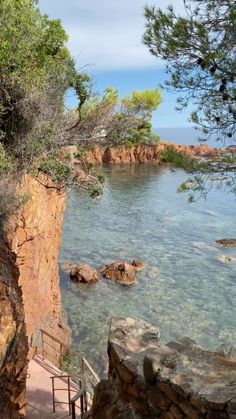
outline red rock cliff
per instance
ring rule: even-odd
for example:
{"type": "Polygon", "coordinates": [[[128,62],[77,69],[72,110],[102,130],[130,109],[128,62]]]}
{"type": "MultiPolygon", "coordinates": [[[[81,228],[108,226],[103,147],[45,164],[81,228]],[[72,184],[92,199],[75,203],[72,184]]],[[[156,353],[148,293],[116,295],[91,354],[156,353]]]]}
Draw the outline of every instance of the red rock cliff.
{"type": "MultiPolygon", "coordinates": [[[[164,142],[156,145],[148,145],[142,144],[131,147],[120,146],[118,147],[112,147],[96,146],[87,150],[86,161],[90,163],[100,164],[107,163],[111,164],[128,163],[141,163],[154,162],[159,163],[161,153],[166,150],[168,146],[172,145],[177,152],[181,152],[193,157],[201,157],[214,158],[219,156],[220,152],[218,148],[214,148],[204,144],[200,145],[180,145],[169,142],[164,142]]],[[[66,154],[70,153],[71,157],[76,154],[77,148],[76,146],[69,146],[64,148],[63,153],[66,154]]]]}
{"type": "Polygon", "coordinates": [[[63,321],[61,311],[61,297],[59,285],[59,275],[57,261],[61,240],[62,225],[66,199],[66,195],[64,191],[55,189],[49,179],[45,177],[41,178],[42,183],[27,175],[22,179],[22,189],[29,199],[17,216],[11,222],[11,227],[8,233],[8,239],[10,247],[17,256],[17,264],[20,272],[19,283],[22,290],[26,328],[26,332],[30,347],[40,345],[39,338],[39,329],[41,328],[45,330],[67,345],[69,341],[69,330],[63,321]],[[48,186],[46,188],[43,183],[48,186]]]}

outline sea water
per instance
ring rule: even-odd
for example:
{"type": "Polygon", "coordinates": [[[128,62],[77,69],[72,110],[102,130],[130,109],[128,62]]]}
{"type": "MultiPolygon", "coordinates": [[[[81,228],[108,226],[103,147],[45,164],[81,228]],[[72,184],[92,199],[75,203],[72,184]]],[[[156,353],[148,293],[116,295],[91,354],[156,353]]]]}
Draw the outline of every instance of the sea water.
{"type": "Polygon", "coordinates": [[[187,195],[176,193],[178,185],[187,178],[185,171],[161,168],[157,164],[104,166],[102,170],[106,177],[105,190],[102,197],[94,201],[86,193],[73,189],[69,194],[63,232],[62,244],[59,261],[71,261],[77,263],[86,263],[97,269],[104,264],[123,259],[131,261],[135,258],[139,258],[145,262],[145,269],[137,274],[137,283],[129,288],[103,278],[97,283],[89,286],[72,283],[67,272],[60,268],[62,298],[63,304],[72,332],[72,346],[84,354],[98,372],[103,376],[107,363],[106,349],[111,316],[126,316],[146,320],[160,328],[161,339],[163,343],[181,336],[187,336],[195,340],[206,348],[214,350],[222,344],[236,345],[236,264],[232,262],[223,263],[218,259],[222,255],[236,256],[236,248],[225,248],[216,244],[216,239],[236,237],[235,197],[222,191],[212,191],[205,200],[201,199],[194,203],[188,203],[187,195]]]}

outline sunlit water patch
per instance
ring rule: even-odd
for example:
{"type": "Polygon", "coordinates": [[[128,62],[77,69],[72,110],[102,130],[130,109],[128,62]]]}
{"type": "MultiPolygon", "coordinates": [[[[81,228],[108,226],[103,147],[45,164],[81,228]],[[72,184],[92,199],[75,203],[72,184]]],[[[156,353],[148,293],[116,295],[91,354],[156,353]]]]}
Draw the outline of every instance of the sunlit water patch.
{"type": "Polygon", "coordinates": [[[115,260],[141,258],[146,264],[144,271],[138,273],[138,283],[131,287],[124,287],[102,278],[99,283],[89,286],[81,286],[71,282],[68,273],[61,269],[61,284],[63,304],[73,333],[73,346],[82,352],[101,374],[106,363],[106,353],[109,322],[112,315],[129,316],[142,319],[157,325],[160,329],[162,342],[181,336],[186,335],[196,340],[207,348],[214,349],[224,343],[235,346],[236,338],[236,264],[219,262],[218,257],[222,255],[236,256],[236,248],[222,248],[215,243],[215,239],[236,237],[235,220],[235,197],[219,192],[213,192],[208,196],[207,201],[201,200],[196,203],[188,204],[186,195],[176,193],[177,186],[185,179],[185,173],[180,170],[160,169],[154,164],[105,167],[106,183],[105,192],[101,199],[94,202],[84,193],[74,190],[70,192],[65,219],[60,260],[87,263],[96,268],[115,260]]]}

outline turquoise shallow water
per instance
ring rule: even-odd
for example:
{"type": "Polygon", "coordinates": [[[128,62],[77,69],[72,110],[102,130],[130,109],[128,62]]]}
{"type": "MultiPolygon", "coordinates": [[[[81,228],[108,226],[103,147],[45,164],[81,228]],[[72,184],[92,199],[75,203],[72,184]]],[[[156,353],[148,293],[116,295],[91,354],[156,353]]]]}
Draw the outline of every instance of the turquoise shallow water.
{"type": "Polygon", "coordinates": [[[106,350],[109,322],[112,315],[129,316],[146,320],[159,326],[162,342],[184,335],[191,337],[209,349],[214,349],[223,343],[235,346],[236,338],[236,264],[224,264],[217,259],[221,255],[236,256],[236,248],[224,248],[216,245],[215,239],[236,237],[235,215],[236,203],[234,196],[217,191],[208,195],[207,201],[201,200],[196,203],[188,204],[186,194],[176,194],[176,188],[185,178],[185,173],[181,170],[160,169],[155,165],[146,165],[129,165],[104,167],[106,178],[105,192],[101,199],[93,201],[83,192],[74,190],[70,191],[64,225],[60,261],[85,262],[97,268],[103,264],[122,259],[142,258],[146,265],[144,271],[138,273],[138,280],[136,285],[126,288],[104,279],[95,285],[87,286],[80,286],[71,282],[67,273],[61,269],[61,286],[63,303],[73,334],[73,345],[83,353],[99,372],[103,374],[106,361],[106,350]]]}

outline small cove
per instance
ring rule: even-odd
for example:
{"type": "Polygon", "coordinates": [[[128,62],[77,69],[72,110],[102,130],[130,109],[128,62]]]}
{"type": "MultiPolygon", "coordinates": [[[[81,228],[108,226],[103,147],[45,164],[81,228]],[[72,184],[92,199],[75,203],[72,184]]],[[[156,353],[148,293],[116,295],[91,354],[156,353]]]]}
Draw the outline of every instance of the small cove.
{"type": "Polygon", "coordinates": [[[188,205],[186,194],[176,194],[177,186],[187,177],[182,170],[161,169],[155,164],[141,165],[104,166],[103,170],[106,177],[106,185],[104,195],[94,202],[83,192],[75,190],[70,191],[65,218],[62,243],[59,261],[85,262],[96,268],[106,263],[121,259],[141,258],[147,266],[138,275],[137,285],[126,288],[102,278],[99,283],[89,286],[79,286],[70,281],[68,273],[61,269],[61,288],[63,305],[72,330],[73,346],[82,352],[100,374],[104,374],[104,370],[109,322],[112,315],[127,316],[143,319],[158,326],[163,342],[182,336],[190,336],[208,349],[215,349],[223,343],[235,346],[236,336],[236,315],[235,311],[236,291],[236,264],[224,264],[217,259],[221,255],[229,255],[236,256],[236,249],[219,247],[214,241],[220,238],[235,237],[235,197],[219,191],[212,192],[206,199],[188,205]]]}

